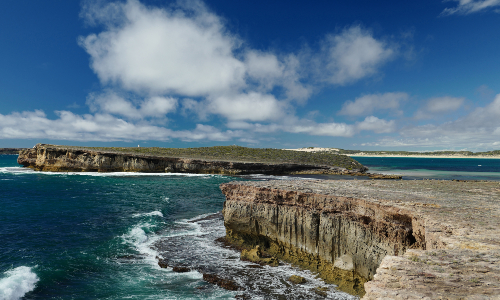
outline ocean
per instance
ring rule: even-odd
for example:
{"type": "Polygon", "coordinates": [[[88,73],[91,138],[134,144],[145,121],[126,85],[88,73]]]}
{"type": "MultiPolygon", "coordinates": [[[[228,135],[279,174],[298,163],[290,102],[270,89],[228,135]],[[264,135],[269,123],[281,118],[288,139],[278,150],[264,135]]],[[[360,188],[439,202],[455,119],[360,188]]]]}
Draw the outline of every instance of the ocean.
{"type": "Polygon", "coordinates": [[[0,300],[25,299],[233,299],[239,295],[245,295],[251,299],[325,299],[312,291],[317,287],[329,287],[328,299],[356,299],[356,297],[340,292],[316,278],[314,273],[285,264],[275,267],[251,268],[251,263],[240,261],[238,252],[217,243],[216,239],[225,235],[221,211],[224,199],[218,184],[244,178],[215,175],[113,173],[59,173],[37,172],[18,166],[16,155],[0,155],[0,300]],[[203,273],[217,274],[221,277],[232,279],[246,291],[228,291],[203,281],[203,273]],[[159,268],[156,256],[169,260],[169,265],[187,266],[191,271],[183,273],[173,272],[172,268],[159,268]],[[293,285],[286,281],[292,274],[307,278],[307,284],[293,285]]]}
{"type": "MultiPolygon", "coordinates": [[[[251,268],[251,263],[239,261],[239,253],[218,243],[216,239],[225,235],[221,211],[224,199],[218,184],[235,180],[285,178],[291,177],[251,176],[246,178],[214,175],[177,174],[105,173],[60,173],[38,172],[19,167],[16,155],[0,155],[0,300],[25,299],[233,299],[244,294],[251,299],[325,299],[312,291],[317,287],[329,287],[328,299],[357,299],[325,284],[312,273],[286,264],[275,267],[251,268]],[[217,274],[221,277],[232,279],[246,291],[228,291],[203,281],[203,273],[217,274]],[[170,268],[163,269],[158,266],[156,256],[168,260],[170,265],[190,267],[190,272],[176,273],[170,268]],[[285,280],[292,275],[304,276],[308,281],[303,285],[293,285],[285,280]]],[[[357,160],[369,167],[371,172],[399,173],[404,175],[403,179],[423,179],[500,180],[500,159],[377,158],[356,157],[357,160]]],[[[333,175],[320,178],[338,178],[333,175]]]]}
{"type": "Polygon", "coordinates": [[[403,175],[403,179],[429,179],[460,180],[481,180],[500,181],[500,159],[464,158],[426,158],[404,157],[375,157],[353,156],[353,158],[369,168],[369,172],[373,173],[392,174],[403,175]]]}

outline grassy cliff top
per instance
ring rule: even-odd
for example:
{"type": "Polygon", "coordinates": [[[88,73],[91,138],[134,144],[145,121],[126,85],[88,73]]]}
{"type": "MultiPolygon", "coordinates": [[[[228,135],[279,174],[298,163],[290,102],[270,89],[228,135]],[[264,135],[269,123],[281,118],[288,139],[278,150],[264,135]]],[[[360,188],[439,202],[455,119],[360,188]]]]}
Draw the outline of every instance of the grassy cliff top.
{"type": "Polygon", "coordinates": [[[174,157],[210,160],[259,163],[270,163],[274,164],[287,163],[317,165],[336,166],[351,169],[358,169],[364,167],[359,162],[347,156],[329,152],[314,153],[266,148],[250,148],[233,145],[234,146],[222,146],[191,148],[171,148],[149,147],[81,147],[72,146],[42,145],[40,146],[53,147],[64,149],[87,150],[105,152],[134,154],[165,157],[174,157]]]}

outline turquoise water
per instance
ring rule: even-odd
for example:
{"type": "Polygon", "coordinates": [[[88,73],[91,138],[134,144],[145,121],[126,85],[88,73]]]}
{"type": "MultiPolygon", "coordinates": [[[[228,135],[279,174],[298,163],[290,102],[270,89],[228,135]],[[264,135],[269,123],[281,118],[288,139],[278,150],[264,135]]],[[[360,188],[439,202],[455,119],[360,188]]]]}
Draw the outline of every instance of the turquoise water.
{"type": "MultiPolygon", "coordinates": [[[[218,187],[220,183],[244,179],[214,175],[186,175],[115,173],[52,173],[36,172],[19,167],[16,162],[17,156],[0,154],[0,299],[233,299],[237,295],[245,294],[254,299],[322,299],[311,291],[316,286],[326,286],[310,272],[297,269],[287,264],[277,267],[249,268],[250,263],[240,261],[238,252],[223,247],[214,241],[225,234],[221,213],[224,197],[218,187]],[[202,281],[202,273],[210,273],[234,280],[247,290],[236,292],[228,291],[202,281]],[[157,265],[157,256],[168,260],[170,264],[188,266],[192,271],[185,273],[174,273],[171,268],[163,269],[157,265]],[[308,278],[306,285],[289,285],[285,279],[294,274],[308,278]]],[[[328,299],[354,299],[354,297],[330,289],[328,299]]]]}
{"type": "Polygon", "coordinates": [[[398,174],[403,175],[403,179],[418,179],[427,178],[452,180],[450,179],[463,180],[489,180],[500,181],[500,159],[459,158],[416,158],[406,157],[402,158],[398,157],[357,157],[353,156],[353,158],[369,168],[369,172],[389,174],[398,174]]]}

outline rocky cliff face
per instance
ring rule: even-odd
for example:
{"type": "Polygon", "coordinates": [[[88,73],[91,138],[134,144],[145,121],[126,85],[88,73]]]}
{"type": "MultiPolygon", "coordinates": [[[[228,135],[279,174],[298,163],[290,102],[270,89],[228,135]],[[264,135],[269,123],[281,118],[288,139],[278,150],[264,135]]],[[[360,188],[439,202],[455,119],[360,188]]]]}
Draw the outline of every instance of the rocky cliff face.
{"type": "Polygon", "coordinates": [[[474,181],[411,180],[386,181],[368,180],[301,180],[281,181],[236,182],[220,185],[226,199],[223,211],[228,240],[245,247],[260,246],[260,250],[319,273],[322,278],[337,284],[341,290],[360,295],[366,292],[364,299],[497,299],[500,294],[500,237],[498,229],[500,222],[500,187],[498,182],[474,181]]]}
{"type": "Polygon", "coordinates": [[[319,272],[324,279],[339,285],[341,289],[350,293],[360,295],[364,294],[363,284],[372,278],[385,255],[396,255],[404,253],[408,248],[426,248],[421,220],[409,211],[373,203],[360,199],[321,194],[317,194],[306,188],[302,190],[285,190],[262,186],[256,186],[238,183],[221,184],[221,190],[227,196],[223,211],[226,230],[226,238],[232,242],[241,246],[253,247],[258,245],[268,253],[306,268],[319,272]]]}
{"type": "Polygon", "coordinates": [[[21,151],[17,162],[26,167],[41,171],[53,171],[60,172],[73,171],[96,172],[179,172],[234,175],[249,174],[282,174],[305,173],[330,174],[356,174],[366,170],[348,170],[344,168],[313,165],[295,164],[283,164],[253,163],[207,160],[173,157],[167,157],[99,151],[67,148],[38,144],[34,148],[21,151]]]}

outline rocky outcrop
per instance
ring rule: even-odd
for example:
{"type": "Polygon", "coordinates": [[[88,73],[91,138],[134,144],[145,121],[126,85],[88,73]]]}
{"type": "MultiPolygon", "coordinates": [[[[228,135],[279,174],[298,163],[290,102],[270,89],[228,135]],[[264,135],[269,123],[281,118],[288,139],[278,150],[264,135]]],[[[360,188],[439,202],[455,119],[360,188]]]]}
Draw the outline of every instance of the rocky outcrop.
{"type": "Polygon", "coordinates": [[[311,172],[319,174],[364,174],[365,168],[350,170],[340,167],[319,165],[255,163],[207,160],[175,157],[166,157],[147,155],[122,153],[82,149],[64,148],[64,147],[39,144],[33,148],[21,151],[17,162],[26,167],[41,171],[48,171],[63,172],[72,171],[95,172],[158,172],[181,173],[223,174],[232,175],[255,174],[297,174],[311,172]]]}
{"type": "Polygon", "coordinates": [[[448,299],[458,299],[467,289],[453,289],[459,285],[474,286],[473,294],[493,295],[500,292],[500,239],[498,234],[500,187],[496,182],[463,183],[448,181],[352,181],[294,181],[234,182],[221,185],[221,190],[227,196],[223,211],[226,230],[226,239],[240,246],[252,248],[259,244],[261,251],[319,273],[326,281],[337,284],[341,290],[358,295],[365,295],[363,299],[436,299],[445,295],[456,295],[448,299]]]}

